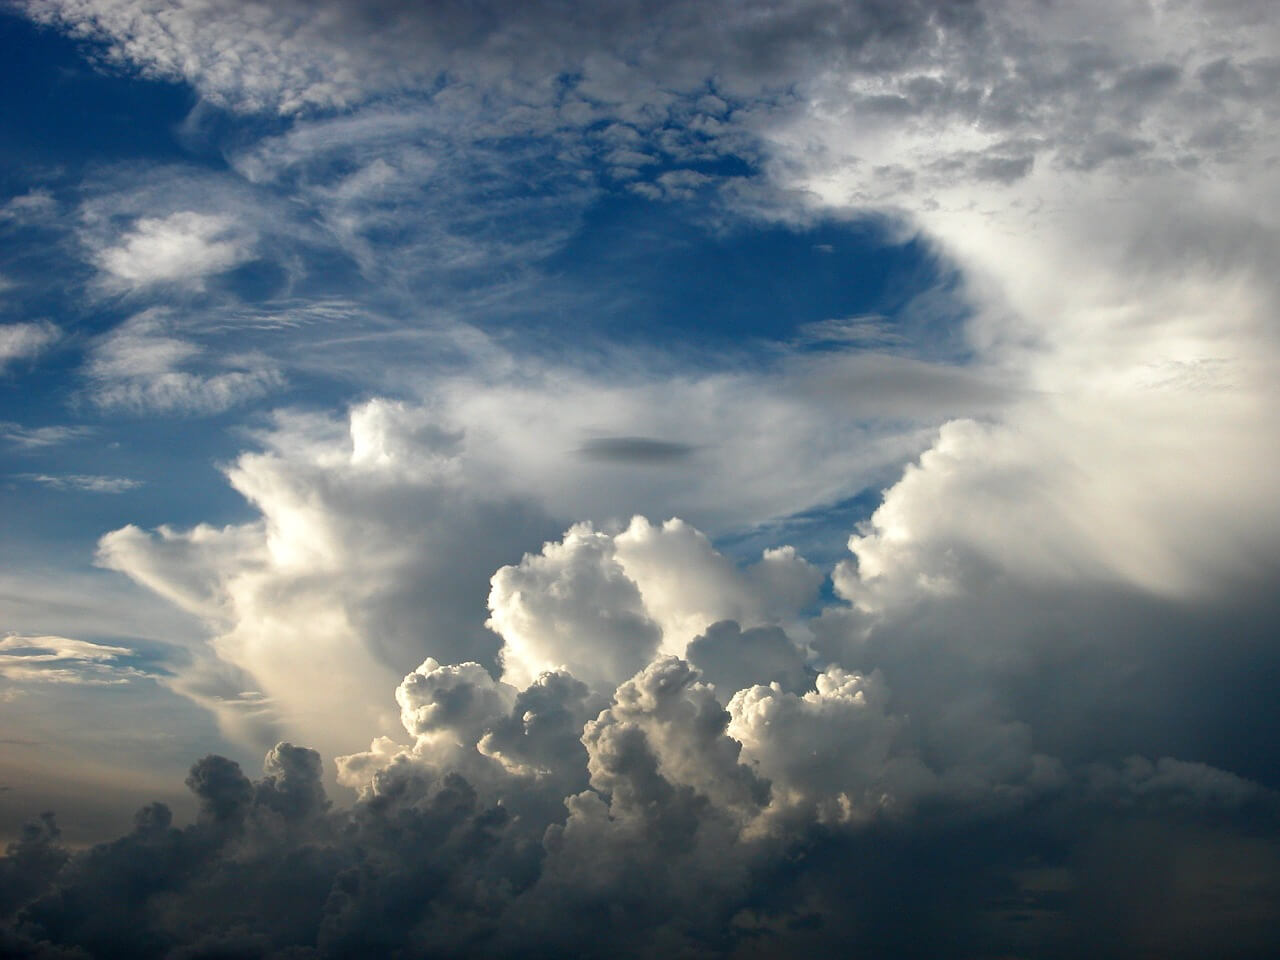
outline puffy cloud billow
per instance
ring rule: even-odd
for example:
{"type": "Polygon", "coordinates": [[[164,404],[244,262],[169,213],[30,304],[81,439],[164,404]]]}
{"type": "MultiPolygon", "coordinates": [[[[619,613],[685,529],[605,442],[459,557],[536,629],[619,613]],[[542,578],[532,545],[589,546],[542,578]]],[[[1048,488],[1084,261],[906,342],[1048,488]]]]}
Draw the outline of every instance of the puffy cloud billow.
{"type": "MultiPolygon", "coordinates": [[[[636,521],[615,535],[580,526],[493,576],[489,621],[502,643],[490,664],[425,660],[394,689],[402,733],[376,738],[367,751],[336,757],[340,780],[359,794],[346,808],[327,800],[320,754],[284,741],[270,750],[258,781],[220,755],[198,761],[186,782],[201,804],[196,822],[180,828],[162,803],[141,809],[133,833],[84,851],[63,849],[52,815],[34,823],[1,860],[9,955],[121,957],[574,956],[888,956],[1095,955],[1266,956],[1275,946],[1279,798],[1270,786],[1200,761],[1163,754],[1178,738],[1151,724],[1104,744],[1093,729],[1044,730],[1053,709],[1027,703],[1029,684],[1043,702],[1077,699],[1083,712],[1115,710],[1097,690],[1170,637],[1124,638],[1137,622],[1118,598],[1042,598],[1028,618],[973,650],[972,607],[951,595],[934,614],[871,614],[841,602],[807,615],[814,585],[799,557],[781,550],[745,570],[725,561],[688,524],[636,521]],[[1071,644],[1071,660],[1110,645],[1118,659],[1044,675],[1038,644],[1071,644]],[[1084,603],[1108,605],[1088,622],[1094,646],[1055,632],[1054,602],[1068,611],[1084,603]]],[[[1210,736],[1199,741],[1199,756],[1216,755],[1210,736]]]]}

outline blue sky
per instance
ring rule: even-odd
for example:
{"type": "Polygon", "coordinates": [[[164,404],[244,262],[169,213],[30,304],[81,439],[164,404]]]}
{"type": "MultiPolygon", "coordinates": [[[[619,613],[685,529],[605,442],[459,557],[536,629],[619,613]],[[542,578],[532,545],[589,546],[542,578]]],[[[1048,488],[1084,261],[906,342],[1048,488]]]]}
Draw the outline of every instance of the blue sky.
{"type": "MultiPolygon", "coordinates": [[[[1280,564],[1274,258],[1279,37],[1264,4],[774,2],[549,4],[214,0],[29,0],[0,8],[0,745],[0,911],[26,910],[5,936],[108,955],[161,956],[230,935],[198,902],[180,875],[156,883],[178,900],[169,920],[68,920],[53,893],[96,898],[139,849],[201,849],[201,883],[230,883],[237,851],[327,850],[301,887],[325,898],[367,839],[398,883],[390,807],[429,835],[459,790],[498,839],[438,868],[503,878],[489,906],[459,899],[451,929],[379,920],[374,899],[312,929],[246,919],[257,956],[451,952],[588,954],[608,942],[616,955],[812,955],[849,942],[903,956],[1073,956],[1096,948],[1269,956],[1277,885],[1275,706],[1257,678],[1276,677],[1274,577],[1280,564]],[[1130,859],[1200,864],[1177,889],[1108,857],[1118,829],[1130,859]],[[662,893],[624,922],[594,917],[590,889],[622,902],[637,885],[662,893]],[[868,850],[895,850],[920,869],[845,868],[868,850]],[[125,834],[91,870],[66,851],[125,834]],[[537,918],[578,915],[583,942],[537,918]],[[1210,890],[1226,890],[1231,909],[1211,920],[1210,890]],[[914,921],[883,921],[885,896],[914,921]],[[700,883],[716,910],[688,909],[700,883]],[[1003,837],[977,852],[963,836],[1003,837]]],[[[260,865],[249,870],[268,903],[279,878],[260,865]]],[[[434,903],[419,876],[405,902],[434,903]]]]}

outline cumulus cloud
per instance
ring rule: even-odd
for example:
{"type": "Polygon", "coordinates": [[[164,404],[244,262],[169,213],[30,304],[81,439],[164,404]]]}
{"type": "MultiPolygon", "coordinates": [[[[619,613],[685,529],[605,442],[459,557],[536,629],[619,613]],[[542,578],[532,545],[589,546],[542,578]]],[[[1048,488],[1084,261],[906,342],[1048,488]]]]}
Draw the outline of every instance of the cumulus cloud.
{"type": "Polygon", "coordinates": [[[114,244],[95,253],[96,263],[106,276],[107,285],[122,289],[134,289],[156,284],[175,284],[200,287],[206,276],[223,272],[245,261],[251,256],[254,237],[228,216],[187,211],[180,211],[161,218],[141,218],[114,244]]]}
{"type": "Polygon", "coordinates": [[[742,630],[736,621],[726,620],[711,624],[704,633],[692,639],[687,648],[687,657],[700,673],[717,691],[719,698],[724,702],[737,691],[760,684],[778,684],[780,690],[795,692],[805,689],[809,684],[804,655],[780,627],[769,625],[742,630]]]}
{"type": "MultiPolygon", "coordinates": [[[[681,521],[608,526],[648,484],[645,477],[621,476],[606,486],[595,470],[617,470],[618,464],[581,463],[550,444],[532,444],[511,391],[499,387],[487,398],[446,382],[439,399],[415,404],[376,400],[354,406],[343,419],[282,414],[273,430],[260,434],[261,452],[243,454],[227,473],[232,484],[260,514],[259,522],[221,529],[143,531],[127,527],[102,538],[100,559],[209,620],[218,657],[260,678],[247,688],[263,690],[278,705],[326,723],[295,683],[302,649],[316,685],[330,689],[339,676],[361,703],[374,705],[396,677],[429,655],[444,663],[470,659],[496,669],[499,638],[482,627],[486,618],[508,640],[505,667],[521,687],[541,671],[565,665],[580,679],[605,692],[643,666],[657,648],[682,655],[688,642],[718,620],[733,619],[745,628],[766,624],[786,626],[815,599],[825,574],[788,548],[772,549],[741,572],[700,531],[681,521]],[[544,541],[565,529],[557,518],[576,511],[572,501],[600,516],[599,526],[573,528],[563,540],[514,564],[530,542],[544,541]],[[528,460],[523,450],[547,457],[544,474],[532,463],[516,478],[500,464],[528,460]]],[[[765,499],[770,514],[786,514],[792,496],[808,506],[827,498],[826,478],[764,473],[737,487],[747,500],[765,499]]],[[[754,422],[736,438],[722,436],[721,475],[747,468],[743,459],[765,450],[754,422]]],[[[745,515],[749,503],[727,504],[709,488],[687,494],[709,517],[745,515]]],[[[333,752],[350,751],[357,724],[338,745],[310,727],[300,731],[333,752]]],[[[545,429],[557,429],[553,418],[581,416],[573,393],[553,409],[545,429]]],[[[148,332],[169,365],[173,338],[148,332]]],[[[778,436],[795,432],[779,421],[778,436]]],[[[722,423],[733,420],[727,400],[722,423]]]]}
{"type": "MultiPolygon", "coordinates": [[[[341,423],[321,417],[284,418],[262,452],[242,456],[229,470],[230,482],[262,515],[256,522],[217,528],[201,525],[185,532],[163,527],[154,533],[127,526],[102,538],[98,561],[127,574],[205,620],[214,635],[214,658],[250,676],[239,689],[262,690],[285,729],[298,729],[333,753],[352,751],[389,723],[381,694],[428,654],[446,663],[471,659],[493,666],[499,641],[483,627],[488,577],[508,558],[506,543],[539,539],[552,529],[537,507],[509,495],[477,496],[467,489],[467,477],[457,469],[458,437],[419,411],[375,400],[341,423]],[[346,701],[355,713],[336,715],[323,704],[330,695],[346,701]]],[[[222,711],[224,702],[201,695],[201,700],[222,711]]]]}
{"type": "Polygon", "coordinates": [[[570,530],[560,544],[546,543],[540,556],[527,556],[518,567],[505,567],[495,575],[489,601],[491,616],[487,624],[504,638],[502,657],[505,678],[522,686],[544,671],[564,667],[599,688],[610,688],[636,672],[651,659],[661,640],[660,628],[649,618],[639,589],[615,558],[613,538],[584,526],[570,530]]]}
{"type": "Polygon", "coordinates": [[[1080,942],[1105,942],[1115,955],[1171,942],[1160,932],[1103,911],[1092,898],[1052,897],[1053,890],[1137,883],[1148,893],[1128,899],[1136,910],[1176,903],[1191,911],[1173,955],[1192,956],[1215,936],[1231,956],[1252,956],[1267,946],[1280,863],[1253,831],[1276,822],[1274,794],[1204,764],[1137,758],[1070,771],[1044,760],[1018,790],[998,778],[988,789],[996,804],[976,807],[966,790],[941,786],[911,748],[909,719],[894,715],[883,680],[829,667],[803,696],[760,685],[736,695],[726,711],[689,663],[664,655],[620,685],[604,707],[584,712],[585,687],[564,674],[545,674],[522,692],[496,682],[476,664],[421,664],[396,692],[415,746],[394,751],[384,743],[340,763],[363,790],[352,808],[334,809],[324,793],[319,754],[284,741],[268,751],[261,780],[251,781],[234,761],[211,755],[194,764],[186,783],[200,801],[196,822],[179,828],[163,803],[143,807],[128,835],[76,854],[61,847],[51,814],[34,823],[0,860],[7,949],[52,955],[80,947],[91,956],[235,955],[331,957],[357,952],[618,955],[645,957],[684,948],[699,956],[798,956],[835,949],[891,950],[903,956],[969,955],[1017,948],[1028,927],[1001,917],[1016,908],[1034,919],[1032,938],[1052,956],[1069,956],[1080,942]],[[1098,856],[1120,818],[1132,853],[1158,841],[1182,857],[1229,857],[1219,870],[1184,875],[1188,889],[1160,889],[1158,872],[1098,856]],[[1211,889],[1233,907],[1225,917],[1195,906],[1211,889]],[[932,792],[933,808],[888,802],[932,792]],[[529,801],[540,792],[561,802],[537,806],[529,801]]]}

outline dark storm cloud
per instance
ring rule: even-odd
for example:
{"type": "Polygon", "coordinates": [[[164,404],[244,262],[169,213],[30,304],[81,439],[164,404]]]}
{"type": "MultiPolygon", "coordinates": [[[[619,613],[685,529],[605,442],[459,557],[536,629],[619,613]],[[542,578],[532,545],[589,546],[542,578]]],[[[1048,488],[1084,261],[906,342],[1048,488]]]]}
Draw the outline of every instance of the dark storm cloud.
{"type": "Polygon", "coordinates": [[[649,464],[660,465],[677,463],[689,459],[697,449],[695,445],[646,437],[632,436],[594,438],[588,440],[576,451],[579,456],[588,460],[634,464],[649,464]]]}
{"type": "MultiPolygon", "coordinates": [[[[600,758],[591,778],[598,791],[569,797],[568,820],[522,822],[455,772],[435,776],[409,766],[389,769],[373,793],[345,812],[327,811],[314,753],[282,743],[266,765],[289,770],[251,783],[230,760],[210,756],[196,764],[188,781],[203,802],[197,823],[178,829],[162,803],[139,810],[133,833],[74,855],[61,848],[51,814],[31,826],[0,861],[0,886],[13,921],[0,933],[3,955],[119,958],[540,957],[799,957],[837,953],[878,957],[967,957],[1028,950],[1043,957],[1119,957],[1154,949],[1172,957],[1264,957],[1273,948],[1280,863],[1273,841],[1279,821],[1273,795],[1193,764],[1131,762],[1121,767],[1091,768],[1038,801],[983,815],[958,800],[860,826],[811,824],[782,837],[734,838],[729,810],[702,790],[674,783],[650,721],[687,700],[687,668],[673,663],[644,679],[588,729],[587,740],[600,758]],[[283,788],[310,800],[278,805],[283,788]]],[[[699,752],[717,743],[717,705],[705,699],[683,749],[699,752]]],[[[716,784],[748,805],[767,801],[770,786],[739,766],[738,785],[716,784]]]]}
{"type": "Polygon", "coordinates": [[[836,606],[805,629],[827,669],[816,677],[782,629],[715,622],[689,645],[690,661],[661,655],[604,700],[565,672],[543,674],[523,692],[495,681],[480,666],[425,663],[396,692],[414,746],[343,758],[344,771],[365,784],[354,807],[334,810],[323,791],[319,754],[285,742],[268,752],[259,781],[220,755],[198,761],[186,781],[200,803],[195,823],[177,828],[165,804],[144,806],[131,834],[77,854],[63,848],[51,813],[33,822],[0,860],[0,902],[11,920],[0,934],[3,956],[125,958],[560,957],[1048,957],[1271,957],[1280,913],[1280,807],[1267,703],[1277,664],[1263,635],[1278,616],[1266,593],[1243,591],[1229,603],[1189,604],[1119,591],[1034,589],[997,580],[873,621],[836,606]]]}

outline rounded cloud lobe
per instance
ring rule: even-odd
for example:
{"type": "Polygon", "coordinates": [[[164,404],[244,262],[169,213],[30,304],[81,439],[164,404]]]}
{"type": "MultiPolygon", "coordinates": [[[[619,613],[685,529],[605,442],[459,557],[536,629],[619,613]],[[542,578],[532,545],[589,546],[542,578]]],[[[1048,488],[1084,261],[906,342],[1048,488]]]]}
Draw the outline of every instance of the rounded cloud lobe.
{"type": "MultiPolygon", "coordinates": [[[[563,669],[541,674],[522,688],[497,679],[478,663],[422,662],[395,690],[407,745],[379,737],[368,751],[339,758],[340,780],[359,789],[355,805],[337,810],[327,801],[319,754],[283,741],[267,752],[262,779],[251,781],[234,761],[211,755],[194,765],[187,782],[201,804],[195,823],[178,828],[162,803],[141,809],[133,833],[81,853],[65,851],[51,816],[31,827],[0,862],[0,905],[14,920],[3,935],[17,955],[176,956],[336,957],[357,955],[796,956],[844,950],[904,956],[978,956],[1034,943],[1039,956],[1074,956],[1085,943],[1117,958],[1142,949],[1189,957],[1215,947],[1225,956],[1263,956],[1272,943],[1280,865],[1272,843],[1280,807],[1268,788],[1203,763],[1137,756],[1071,763],[1033,750],[1033,732],[995,688],[926,690],[933,678],[888,655],[869,672],[832,662],[818,671],[795,670],[799,654],[776,625],[748,628],[720,620],[689,644],[690,655],[709,662],[716,686],[681,656],[659,653],[634,675],[597,693],[563,669]],[[744,683],[726,699],[728,669],[768,682],[744,683]],[[1215,863],[1169,879],[1169,863],[1215,863]],[[1168,924],[1143,924],[1151,911],[1172,911],[1168,924]],[[1108,889],[1122,895],[1121,907],[1102,901],[1108,889]]],[[[540,555],[598,568],[586,581],[566,564],[529,590],[567,589],[579,607],[618,602],[618,594],[599,591],[603,536],[578,526],[540,555]]],[[[857,613],[845,608],[839,625],[810,626],[828,642],[843,633],[847,661],[877,659],[857,613]]],[[[554,620],[520,624],[517,644],[536,628],[547,656],[566,661],[580,640],[554,620]]],[[[633,581],[620,609],[638,618],[645,608],[633,581]]],[[[650,651],[658,641],[653,619],[641,619],[650,651]]]]}

